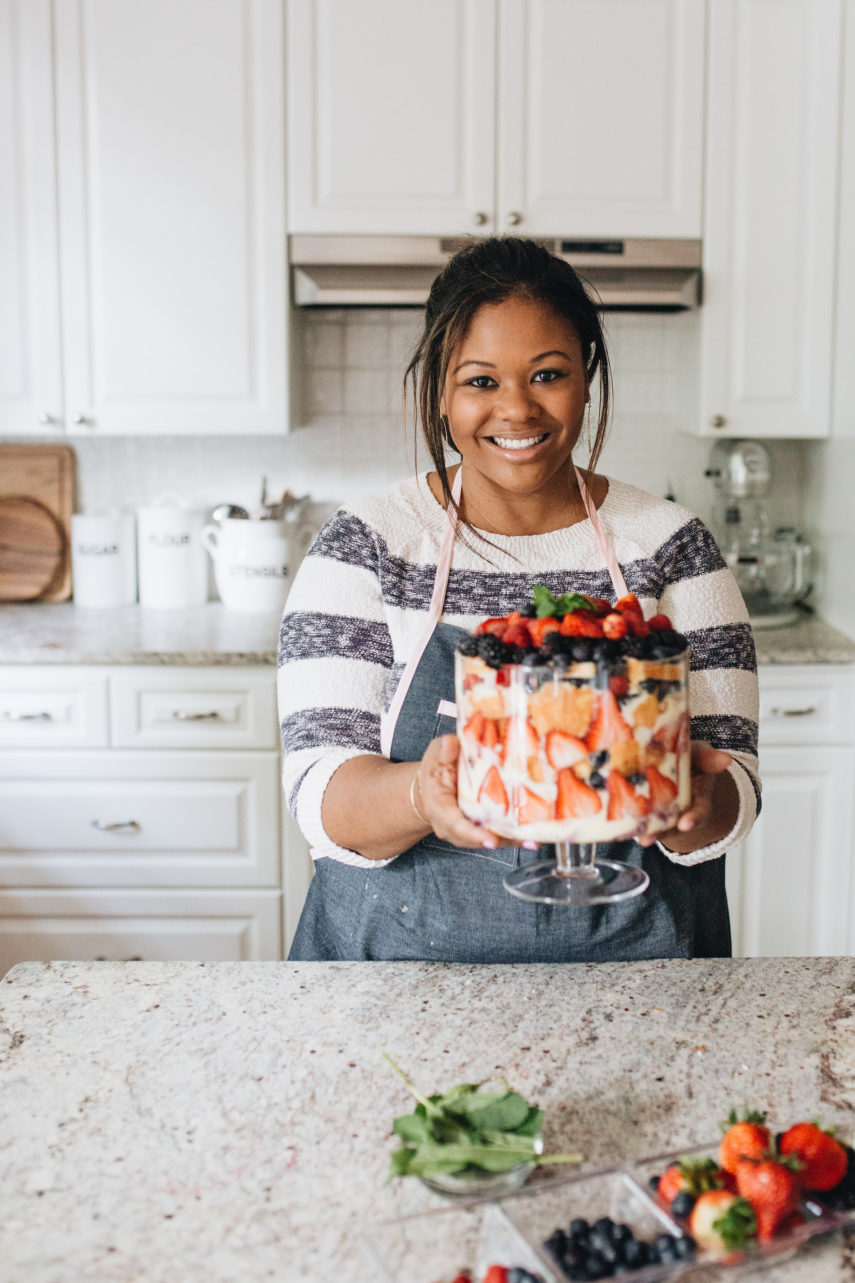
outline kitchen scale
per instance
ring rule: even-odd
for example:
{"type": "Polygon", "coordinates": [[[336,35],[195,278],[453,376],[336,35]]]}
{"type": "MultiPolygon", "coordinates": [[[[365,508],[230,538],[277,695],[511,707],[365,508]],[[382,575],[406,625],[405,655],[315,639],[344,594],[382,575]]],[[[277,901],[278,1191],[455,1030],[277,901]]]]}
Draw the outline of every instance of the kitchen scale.
{"type": "Polygon", "coordinates": [[[712,478],[719,495],[712,524],[714,533],[725,561],[735,578],[746,604],[751,625],[756,628],[792,625],[800,618],[799,605],[810,590],[808,575],[810,548],[793,527],[779,527],[772,531],[764,500],[770,488],[772,473],[769,451],[760,443],[749,439],[716,442],[706,474],[712,478]]]}

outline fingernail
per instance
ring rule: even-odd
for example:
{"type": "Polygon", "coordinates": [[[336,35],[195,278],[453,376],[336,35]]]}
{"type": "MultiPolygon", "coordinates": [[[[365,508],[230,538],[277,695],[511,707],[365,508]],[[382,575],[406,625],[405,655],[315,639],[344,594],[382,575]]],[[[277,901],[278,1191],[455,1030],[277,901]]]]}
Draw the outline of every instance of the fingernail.
{"type": "Polygon", "coordinates": [[[522,843],[522,845],[525,850],[534,851],[539,849],[539,844],[531,840],[527,840],[522,843]]]}
{"type": "Polygon", "coordinates": [[[493,838],[487,838],[483,840],[482,846],[487,849],[497,849],[498,844],[493,838]]]}

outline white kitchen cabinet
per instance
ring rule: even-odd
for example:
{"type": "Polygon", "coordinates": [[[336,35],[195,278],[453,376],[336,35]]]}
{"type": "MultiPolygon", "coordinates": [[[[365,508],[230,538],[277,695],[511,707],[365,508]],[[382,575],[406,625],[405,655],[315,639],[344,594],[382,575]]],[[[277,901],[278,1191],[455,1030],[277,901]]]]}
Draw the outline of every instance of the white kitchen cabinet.
{"type": "Polygon", "coordinates": [[[6,666],[0,674],[0,852],[0,966],[36,957],[280,958],[282,946],[281,792],[274,668],[97,667],[6,666]]]}
{"type": "Polygon", "coordinates": [[[14,340],[2,368],[1,432],[64,431],[69,434],[279,433],[286,430],[286,299],[282,18],[280,0],[213,0],[201,15],[192,0],[139,4],[132,0],[68,0],[51,7],[43,0],[3,0],[2,13],[13,34],[14,76],[0,78],[9,124],[0,142],[14,183],[0,186],[0,221],[13,232],[12,293],[0,301],[0,322],[14,340]]]}
{"type": "Polygon", "coordinates": [[[704,60],[704,0],[482,0],[364,0],[291,0],[288,11],[289,228],[292,233],[415,233],[444,236],[519,229],[521,233],[590,238],[700,236],[704,60]]]}
{"type": "Polygon", "coordinates": [[[842,88],[842,122],[841,127],[837,278],[840,283],[836,296],[835,348],[832,435],[839,438],[855,438],[855,362],[851,359],[855,346],[855,290],[851,287],[855,279],[855,0],[845,0],[843,63],[844,81],[842,88]]]}
{"type": "Polygon", "coordinates": [[[763,808],[749,839],[727,855],[727,879],[735,956],[845,955],[855,947],[852,899],[855,889],[852,867],[855,850],[855,733],[852,714],[855,703],[855,673],[850,669],[803,668],[760,669],[760,770],[763,783],[763,808]]]}
{"type": "Polygon", "coordinates": [[[771,5],[765,0],[716,0],[710,7],[704,244],[704,302],[701,312],[701,382],[699,434],[767,438],[824,437],[829,434],[835,285],[842,18],[841,0],[789,0],[771,5]]]}

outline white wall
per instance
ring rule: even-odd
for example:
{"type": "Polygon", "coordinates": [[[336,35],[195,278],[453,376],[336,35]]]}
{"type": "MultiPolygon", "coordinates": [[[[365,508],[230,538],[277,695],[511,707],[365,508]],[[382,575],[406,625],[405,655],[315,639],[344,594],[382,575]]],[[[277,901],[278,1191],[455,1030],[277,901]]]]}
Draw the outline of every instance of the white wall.
{"type": "MultiPolygon", "coordinates": [[[[280,438],[133,437],[73,440],[78,460],[78,510],[114,503],[148,502],[167,489],[177,489],[194,503],[207,508],[225,500],[251,506],[257,502],[262,474],[267,475],[270,489],[312,494],[318,518],[350,497],[378,489],[414,470],[412,431],[403,429],[401,380],[423,313],[408,309],[321,310],[297,313],[297,378],[302,385],[294,431],[280,438]]],[[[613,314],[604,318],[614,370],[615,410],[612,433],[601,464],[603,470],[658,494],[671,493],[707,520],[715,492],[704,473],[713,443],[686,435],[682,429],[696,418],[698,314],[613,314]]],[[[805,456],[817,446],[813,443],[769,443],[777,480],[771,507],[774,522],[800,525],[805,456]]],[[[420,467],[427,467],[426,451],[420,448],[420,467]]]]}

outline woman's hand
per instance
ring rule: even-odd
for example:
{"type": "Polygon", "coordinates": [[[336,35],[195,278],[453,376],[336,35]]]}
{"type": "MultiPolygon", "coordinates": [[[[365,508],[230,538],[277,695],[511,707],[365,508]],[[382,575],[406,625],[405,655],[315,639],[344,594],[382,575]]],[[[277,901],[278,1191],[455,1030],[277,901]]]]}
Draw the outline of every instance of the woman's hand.
{"type": "MultiPolygon", "coordinates": [[[[420,810],[438,837],[458,847],[495,849],[500,846],[510,846],[519,844],[476,825],[465,816],[458,806],[457,795],[457,771],[460,746],[456,735],[448,734],[431,741],[425,752],[420,766],[416,796],[420,810]]],[[[535,844],[526,844],[534,849],[535,844]]]]}
{"type": "Polygon", "coordinates": [[[679,816],[674,827],[660,833],[641,836],[636,839],[641,846],[649,847],[658,841],[676,853],[687,854],[719,840],[732,830],[737,818],[739,802],[735,784],[727,772],[732,759],[731,755],[713,747],[705,741],[692,741],[690,747],[691,755],[692,787],[689,808],[679,816]]]}

